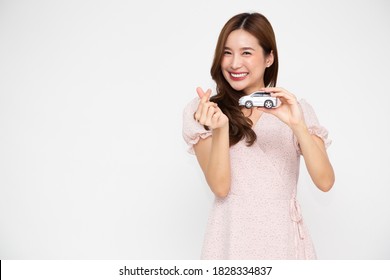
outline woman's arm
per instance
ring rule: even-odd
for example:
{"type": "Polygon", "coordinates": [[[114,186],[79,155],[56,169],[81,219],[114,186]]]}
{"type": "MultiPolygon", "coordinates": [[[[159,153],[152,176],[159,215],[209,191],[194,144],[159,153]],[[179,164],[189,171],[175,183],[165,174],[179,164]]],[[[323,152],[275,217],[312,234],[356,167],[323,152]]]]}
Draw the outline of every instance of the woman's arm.
{"type": "Polygon", "coordinates": [[[332,187],[334,183],[335,179],[333,168],[329,160],[325,147],[323,140],[315,135],[311,135],[308,130],[305,124],[303,123],[292,128],[294,133],[297,138],[302,154],[304,158],[307,169],[315,185],[321,190],[325,192],[329,191],[332,187]]]}
{"type": "Polygon", "coordinates": [[[201,99],[197,110],[194,115],[194,117],[200,124],[208,126],[213,131],[212,136],[205,139],[201,139],[194,147],[194,150],[207,182],[210,188],[217,197],[225,197],[229,193],[231,180],[230,175],[229,137],[229,125],[228,118],[222,112],[220,108],[218,108],[217,104],[209,101],[211,91],[209,89],[205,94],[202,89],[198,88],[197,90],[198,94],[201,99]]]}
{"type": "Polygon", "coordinates": [[[333,168],[329,160],[325,147],[325,145],[322,139],[309,133],[308,129],[304,120],[302,112],[295,96],[284,89],[272,87],[274,88],[263,88],[262,90],[272,93],[271,95],[279,98],[282,104],[278,107],[274,109],[259,108],[259,110],[275,115],[282,121],[286,123],[293,131],[298,141],[308,171],[315,185],[321,190],[325,192],[329,191],[333,186],[335,179],[333,168]]]}

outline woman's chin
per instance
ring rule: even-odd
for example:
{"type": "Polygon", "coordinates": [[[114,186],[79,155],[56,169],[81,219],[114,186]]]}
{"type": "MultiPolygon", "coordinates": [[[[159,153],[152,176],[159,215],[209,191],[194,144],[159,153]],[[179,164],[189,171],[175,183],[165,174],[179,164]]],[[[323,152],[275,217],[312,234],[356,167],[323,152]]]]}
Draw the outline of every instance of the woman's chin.
{"type": "Polygon", "coordinates": [[[244,91],[246,87],[242,85],[232,84],[229,85],[235,90],[238,91],[244,91]]]}

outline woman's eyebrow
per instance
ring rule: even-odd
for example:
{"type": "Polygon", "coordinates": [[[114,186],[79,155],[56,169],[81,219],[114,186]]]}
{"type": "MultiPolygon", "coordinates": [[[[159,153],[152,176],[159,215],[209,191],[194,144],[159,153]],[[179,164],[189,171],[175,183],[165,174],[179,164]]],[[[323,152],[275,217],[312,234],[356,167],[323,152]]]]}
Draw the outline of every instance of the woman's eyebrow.
{"type": "Polygon", "coordinates": [[[251,47],[245,47],[240,49],[241,50],[250,50],[255,51],[255,49],[251,47]]]}
{"type": "MultiPolygon", "coordinates": [[[[254,51],[256,50],[251,47],[244,47],[239,49],[242,51],[243,50],[250,50],[254,51]]],[[[223,49],[227,50],[231,50],[231,48],[225,46],[225,48],[223,49]]]]}

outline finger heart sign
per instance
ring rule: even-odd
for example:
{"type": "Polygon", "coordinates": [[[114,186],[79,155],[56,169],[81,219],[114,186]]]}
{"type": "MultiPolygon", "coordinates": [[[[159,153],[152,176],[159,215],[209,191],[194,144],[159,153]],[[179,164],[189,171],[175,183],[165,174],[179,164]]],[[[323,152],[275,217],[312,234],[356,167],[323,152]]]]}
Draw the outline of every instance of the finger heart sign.
{"type": "Polygon", "coordinates": [[[208,89],[205,93],[202,88],[198,87],[196,90],[198,95],[200,99],[198,107],[194,115],[194,119],[202,125],[208,126],[212,129],[219,128],[226,124],[228,120],[219,107],[217,103],[212,102],[209,100],[211,95],[211,89],[208,89]]]}

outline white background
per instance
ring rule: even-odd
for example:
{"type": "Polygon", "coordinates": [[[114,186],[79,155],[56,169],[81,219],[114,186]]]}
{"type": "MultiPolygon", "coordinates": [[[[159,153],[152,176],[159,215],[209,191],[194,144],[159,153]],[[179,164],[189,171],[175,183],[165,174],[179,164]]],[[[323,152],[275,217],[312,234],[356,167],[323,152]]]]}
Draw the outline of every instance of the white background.
{"type": "Polygon", "coordinates": [[[198,259],[212,199],[195,157],[188,154],[181,134],[183,107],[196,95],[195,87],[213,87],[209,72],[218,34],[226,21],[235,14],[249,11],[262,13],[271,21],[277,37],[280,65],[278,84],[312,104],[322,124],[328,128],[333,142],[328,151],[336,173],[336,184],[330,193],[322,193],[311,183],[303,163],[298,191],[305,220],[309,228],[320,259],[390,259],[390,127],[389,123],[390,7],[388,1],[222,1],[92,1],[4,1],[0,0],[0,259],[198,259]]]}

